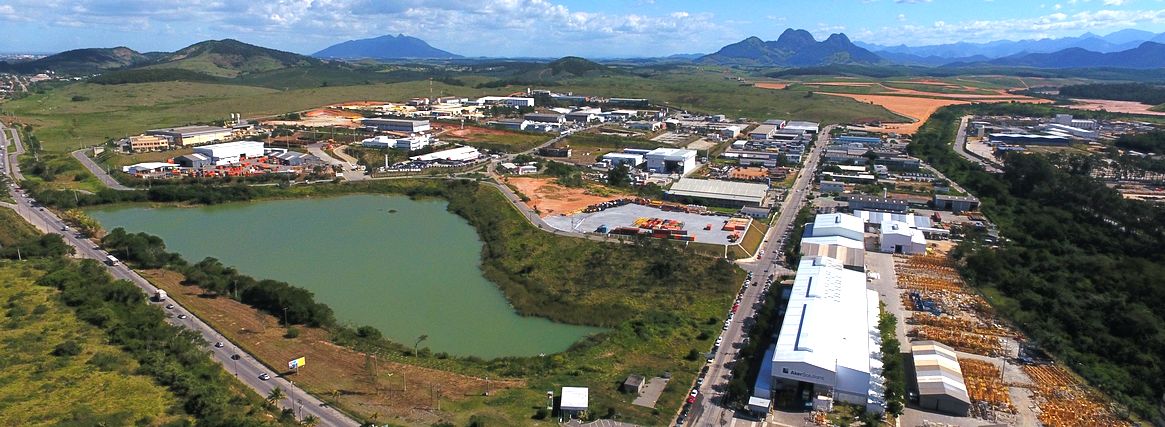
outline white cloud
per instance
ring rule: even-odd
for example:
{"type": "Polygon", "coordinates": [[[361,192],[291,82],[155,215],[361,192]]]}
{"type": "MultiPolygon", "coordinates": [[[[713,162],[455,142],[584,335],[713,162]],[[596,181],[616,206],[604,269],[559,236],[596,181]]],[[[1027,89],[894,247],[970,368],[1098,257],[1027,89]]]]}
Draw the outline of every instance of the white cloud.
{"type": "Polygon", "coordinates": [[[898,22],[905,22],[906,20],[907,19],[905,14],[898,14],[896,18],[898,22]]]}
{"type": "Polygon", "coordinates": [[[1003,40],[1035,39],[1079,34],[1086,31],[1102,31],[1129,28],[1143,28],[1148,25],[1165,24],[1165,9],[1153,10],[1119,10],[1106,9],[1073,13],[1057,12],[1033,18],[990,20],[986,19],[955,22],[937,21],[931,25],[916,25],[908,24],[878,28],[859,34],[860,40],[872,43],[897,44],[906,41],[911,45],[947,43],[955,41],[980,42],[1003,40]]]}
{"type": "Polygon", "coordinates": [[[1126,1],[1128,0],[1102,0],[1104,1],[1102,3],[1106,6],[1121,6],[1128,2],[1126,1]]]}
{"type": "Polygon", "coordinates": [[[933,0],[896,0],[896,3],[901,4],[916,4],[925,3],[929,3],[933,0]]]}

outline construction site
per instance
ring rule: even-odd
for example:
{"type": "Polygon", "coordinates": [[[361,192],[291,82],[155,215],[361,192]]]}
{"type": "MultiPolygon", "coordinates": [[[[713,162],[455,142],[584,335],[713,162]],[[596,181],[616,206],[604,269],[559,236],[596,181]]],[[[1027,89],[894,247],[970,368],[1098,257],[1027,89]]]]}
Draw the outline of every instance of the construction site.
{"type": "Polygon", "coordinates": [[[636,198],[626,198],[593,205],[575,212],[545,217],[545,221],[554,228],[567,231],[622,235],[640,235],[649,237],[723,245],[740,244],[754,222],[751,218],[733,217],[714,213],[701,206],[687,205],[636,198]]]}
{"type": "Polygon", "coordinates": [[[957,350],[964,383],[971,402],[969,424],[950,419],[945,423],[928,421],[929,425],[982,425],[984,420],[994,423],[1012,425],[1081,426],[1124,426],[1133,424],[1119,417],[1120,411],[1113,407],[1111,402],[1076,376],[1038,350],[1030,347],[1030,342],[1024,335],[1001,320],[987,301],[967,286],[960,276],[953,260],[942,250],[923,255],[895,257],[895,267],[903,305],[908,314],[905,320],[909,340],[934,340],[957,350]]]}

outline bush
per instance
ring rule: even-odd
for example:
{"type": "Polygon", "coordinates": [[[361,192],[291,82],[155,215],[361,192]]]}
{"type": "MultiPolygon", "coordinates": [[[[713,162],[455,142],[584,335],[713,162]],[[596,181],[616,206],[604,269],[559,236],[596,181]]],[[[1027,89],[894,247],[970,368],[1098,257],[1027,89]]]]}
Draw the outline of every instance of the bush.
{"type": "Polygon", "coordinates": [[[692,361],[696,361],[700,359],[702,353],[698,350],[693,348],[689,352],[685,357],[686,360],[692,361]]]}
{"type": "Polygon", "coordinates": [[[550,411],[545,408],[539,408],[535,413],[532,418],[536,420],[541,420],[545,419],[550,416],[550,411]]]}
{"type": "Polygon", "coordinates": [[[284,338],[291,339],[297,338],[298,337],[300,333],[299,329],[293,326],[289,327],[288,327],[284,335],[284,338]]]}
{"type": "Polygon", "coordinates": [[[80,354],[82,351],[82,346],[74,340],[67,340],[57,345],[51,353],[52,355],[61,357],[74,356],[80,354]]]}

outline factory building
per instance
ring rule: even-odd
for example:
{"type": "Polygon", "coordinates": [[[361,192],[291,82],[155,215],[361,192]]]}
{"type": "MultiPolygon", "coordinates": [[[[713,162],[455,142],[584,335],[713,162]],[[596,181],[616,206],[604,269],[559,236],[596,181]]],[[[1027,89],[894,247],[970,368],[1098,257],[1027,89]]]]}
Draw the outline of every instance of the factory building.
{"type": "Polygon", "coordinates": [[[904,222],[893,221],[887,224],[882,224],[880,232],[880,251],[888,253],[893,253],[913,255],[926,254],[927,243],[922,231],[919,230],[904,222]]]}
{"type": "Polygon", "coordinates": [[[214,126],[186,126],[172,128],[156,129],[146,131],[146,135],[156,135],[170,140],[172,145],[183,147],[203,144],[228,140],[233,136],[233,129],[214,126]]]}
{"type": "Polygon", "coordinates": [[[156,162],[146,162],[122,167],[122,172],[133,175],[161,173],[176,169],[180,166],[172,163],[156,162]]]}
{"type": "Polygon", "coordinates": [[[971,402],[955,349],[936,341],[916,341],[911,343],[912,358],[915,371],[915,383],[918,393],[918,405],[923,409],[943,412],[960,416],[968,416],[971,402]]]}
{"type": "Polygon", "coordinates": [[[410,157],[410,160],[422,162],[445,162],[452,163],[467,162],[479,159],[482,155],[476,148],[469,146],[463,146],[455,148],[417,156],[410,157]]]}
{"type": "Polygon", "coordinates": [[[174,162],[182,167],[196,169],[202,169],[214,166],[214,164],[210,158],[210,157],[197,153],[194,153],[174,158],[174,162]]]}
{"type": "Polygon", "coordinates": [[[198,147],[194,148],[194,154],[200,154],[211,160],[210,164],[218,166],[238,163],[245,159],[257,158],[264,156],[264,149],[263,142],[255,141],[239,141],[227,143],[217,144],[198,147]]]}
{"type": "Polygon", "coordinates": [[[564,115],[553,113],[531,113],[523,116],[524,120],[531,122],[542,123],[549,123],[562,124],[566,122],[564,115]]]}
{"type": "Polygon", "coordinates": [[[163,150],[168,148],[170,144],[170,140],[161,136],[155,135],[140,135],[133,136],[123,139],[121,145],[124,151],[137,153],[139,152],[158,151],[163,150]]]}
{"type": "Polygon", "coordinates": [[[697,168],[696,159],[697,152],[695,150],[664,148],[658,148],[645,153],[645,158],[648,169],[659,173],[675,173],[685,176],[692,172],[697,168]]]}
{"type": "Polygon", "coordinates": [[[1066,134],[1078,138],[1089,140],[1096,140],[1099,136],[1099,132],[1095,130],[1090,130],[1068,125],[1064,125],[1056,123],[1045,125],[1045,129],[1051,133],[1056,134],[1066,134]]]}
{"type": "Polygon", "coordinates": [[[635,168],[645,163],[644,156],[639,154],[612,152],[614,153],[609,153],[603,156],[602,159],[608,162],[613,169],[621,165],[625,165],[630,168],[635,168]]]}
{"type": "MultiPolygon", "coordinates": [[[[865,252],[864,248],[853,248],[846,245],[836,244],[828,244],[809,242],[802,240],[800,247],[800,252],[803,257],[825,257],[839,260],[845,268],[864,272],[865,268],[864,264],[865,252]]],[[[854,242],[852,240],[834,236],[830,237],[834,239],[843,239],[847,241],[854,242]]]]}
{"type": "Polygon", "coordinates": [[[860,242],[864,242],[864,223],[859,217],[841,213],[832,213],[830,214],[818,214],[812,223],[806,224],[804,230],[803,237],[822,237],[837,236],[860,242]]]}
{"type": "Polygon", "coordinates": [[[758,126],[747,134],[750,140],[767,140],[773,137],[777,132],[779,126],[767,124],[763,124],[758,126]]]}
{"type": "Polygon", "coordinates": [[[1002,143],[1016,145],[1068,145],[1071,141],[1070,137],[1062,135],[1042,135],[1028,134],[1006,133],[993,133],[988,135],[991,142],[1002,143]]]}
{"type": "Polygon", "coordinates": [[[426,132],[431,130],[431,123],[427,120],[386,119],[384,118],[367,118],[362,120],[363,126],[373,127],[381,131],[385,131],[411,133],[417,133],[426,132]]]}
{"type": "Polygon", "coordinates": [[[651,132],[659,131],[664,128],[663,122],[651,121],[628,121],[625,126],[631,129],[645,130],[651,132]]]}
{"type": "Polygon", "coordinates": [[[882,141],[880,137],[869,137],[850,135],[846,134],[833,139],[831,143],[838,144],[849,144],[853,143],[865,145],[881,145],[882,141]]]}
{"type": "Polygon", "coordinates": [[[767,184],[744,183],[718,180],[711,180],[683,178],[674,184],[667,192],[669,198],[675,200],[696,202],[708,205],[732,207],[757,206],[762,204],[767,194],[769,188],[767,184]]]}
{"type": "Polygon", "coordinates": [[[905,213],[909,210],[908,201],[900,199],[892,199],[863,195],[855,195],[848,198],[848,206],[852,211],[861,210],[901,213],[905,213]]]}
{"type": "Polygon", "coordinates": [[[502,105],[516,108],[525,107],[535,107],[535,98],[519,97],[484,96],[472,102],[477,105],[502,105]]]}
{"type": "Polygon", "coordinates": [[[816,135],[819,131],[820,126],[819,123],[804,121],[788,121],[783,129],[791,131],[798,131],[802,133],[806,133],[816,135]]]}
{"type": "Polygon", "coordinates": [[[842,193],[845,191],[845,187],[844,183],[837,181],[821,181],[819,187],[820,192],[825,193],[842,193]]]}
{"type": "Polygon", "coordinates": [[[366,139],[361,142],[362,146],[370,148],[387,149],[385,148],[413,151],[421,149],[429,145],[429,137],[392,138],[384,135],[366,139]]]}
{"type": "Polygon", "coordinates": [[[956,214],[966,211],[974,211],[978,210],[980,201],[974,197],[942,195],[934,195],[933,205],[935,209],[944,210],[950,210],[956,214]]]}
{"type": "Polygon", "coordinates": [[[879,413],[884,411],[883,397],[880,392],[882,379],[876,374],[882,367],[879,354],[877,320],[879,312],[878,292],[866,289],[865,274],[845,268],[841,261],[826,257],[810,257],[801,259],[791,291],[790,298],[771,361],[774,392],[808,390],[814,398],[820,396],[865,407],[869,411],[879,413]]]}

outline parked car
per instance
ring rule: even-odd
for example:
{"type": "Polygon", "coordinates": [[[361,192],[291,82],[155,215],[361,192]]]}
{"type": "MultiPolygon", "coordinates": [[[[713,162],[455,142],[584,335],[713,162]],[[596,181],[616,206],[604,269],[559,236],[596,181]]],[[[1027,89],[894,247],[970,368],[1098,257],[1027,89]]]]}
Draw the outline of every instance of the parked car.
{"type": "Polygon", "coordinates": [[[214,345],[215,348],[223,348],[224,346],[224,344],[220,341],[221,342],[216,342],[214,345]]]}
{"type": "Polygon", "coordinates": [[[270,377],[268,373],[263,373],[259,375],[258,378],[264,381],[266,381],[270,379],[270,377]]]}
{"type": "Polygon", "coordinates": [[[188,317],[188,316],[184,314],[180,314],[176,317],[179,319],[187,319],[188,317]]]}

